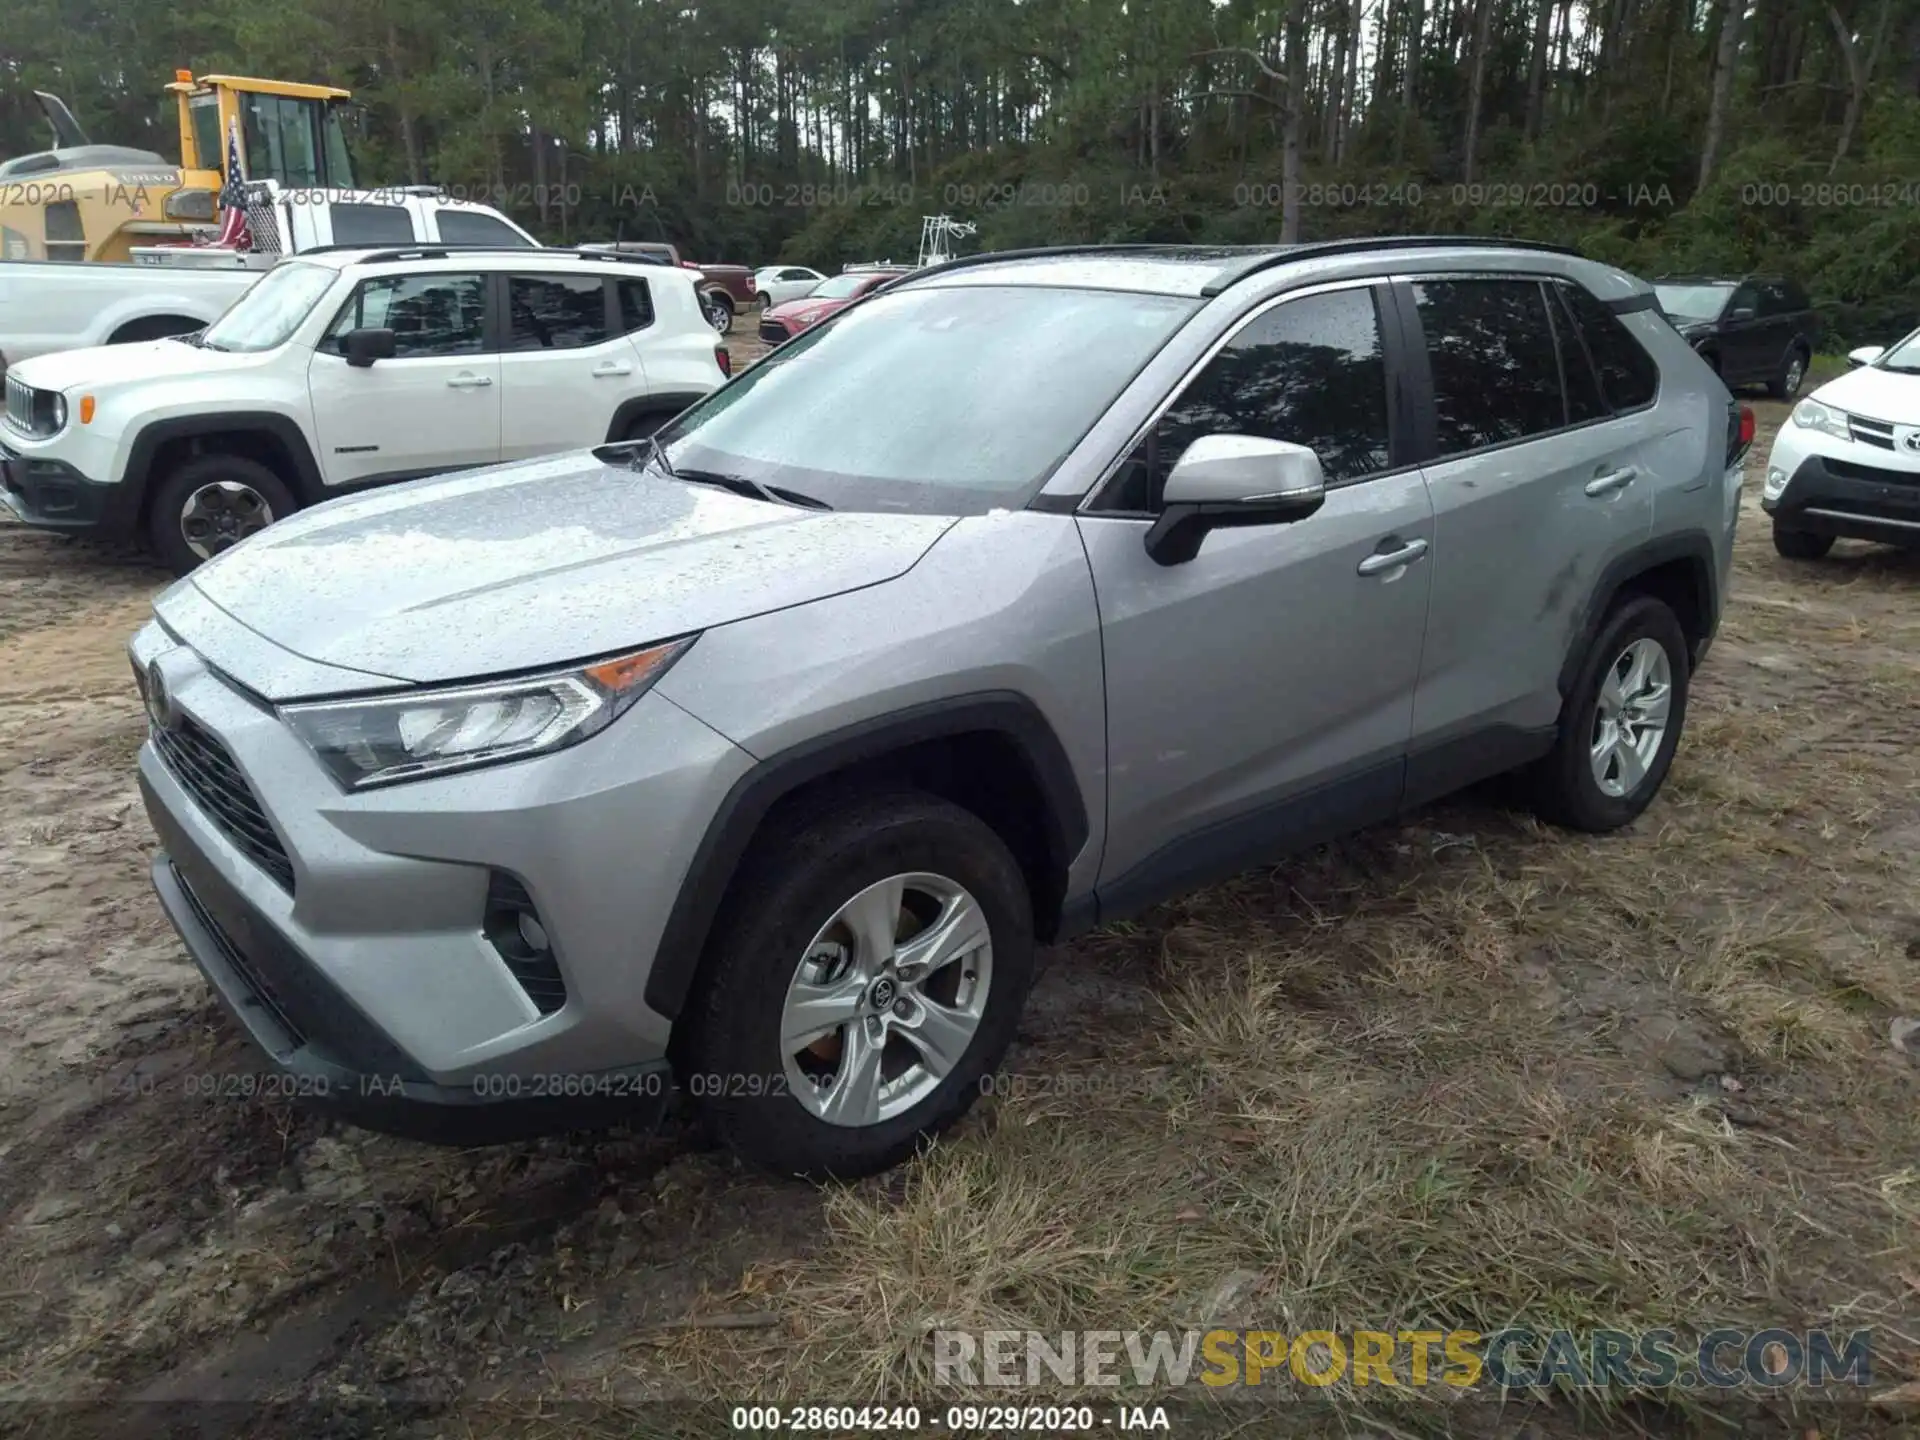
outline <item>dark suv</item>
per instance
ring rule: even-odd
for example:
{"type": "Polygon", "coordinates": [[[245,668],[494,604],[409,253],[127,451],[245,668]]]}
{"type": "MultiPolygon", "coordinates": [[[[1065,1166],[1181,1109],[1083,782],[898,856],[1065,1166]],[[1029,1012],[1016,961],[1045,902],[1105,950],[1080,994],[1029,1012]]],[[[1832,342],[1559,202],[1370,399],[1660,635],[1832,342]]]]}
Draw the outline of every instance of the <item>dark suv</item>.
{"type": "Polygon", "coordinates": [[[1791,399],[1800,391],[1819,335],[1819,321],[1804,290],[1795,282],[1776,276],[1755,275],[1743,277],[1663,277],[1653,281],[1658,302],[1680,333],[1718,372],[1729,387],[1764,384],[1775,399],[1791,399]]]}

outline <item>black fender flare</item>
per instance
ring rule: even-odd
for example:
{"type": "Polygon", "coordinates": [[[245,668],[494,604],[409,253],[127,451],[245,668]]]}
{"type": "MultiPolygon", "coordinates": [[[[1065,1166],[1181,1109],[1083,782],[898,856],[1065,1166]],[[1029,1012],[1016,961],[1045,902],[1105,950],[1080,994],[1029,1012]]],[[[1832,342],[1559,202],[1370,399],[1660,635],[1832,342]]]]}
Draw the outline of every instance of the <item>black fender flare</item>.
{"type": "Polygon", "coordinates": [[[271,434],[291,456],[295,474],[285,477],[303,505],[311,505],[326,497],[321,473],[305,433],[292,418],[273,412],[233,411],[152,421],[137,431],[121,482],[144,492],[151,482],[153,461],[163,445],[174,440],[253,431],[271,434]]]}
{"type": "Polygon", "coordinates": [[[705,392],[690,392],[670,391],[630,398],[620,403],[609,424],[604,443],[613,443],[621,438],[632,421],[645,415],[662,414],[672,418],[705,397],[705,392]]]}
{"type": "Polygon", "coordinates": [[[1603,569],[1574,625],[1574,643],[1570,645],[1559,675],[1558,688],[1563,699],[1572,692],[1581,664],[1619,596],[1636,579],[1654,569],[1682,559],[1688,563],[1704,628],[1699,640],[1700,647],[1714,635],[1720,617],[1715,588],[1715,553],[1711,537],[1703,530],[1689,529],[1650,540],[1616,558],[1603,569]]]}
{"type": "Polygon", "coordinates": [[[1013,691],[988,691],[914,706],[838,729],[759,761],[727,791],[698,846],[662,932],[643,994],[649,1008],[670,1019],[677,1019],[691,990],[713,925],[740,863],[773,805],[798,787],[864,761],[877,759],[928,741],[981,732],[991,732],[1012,742],[1044,800],[1047,858],[1062,874],[1087,841],[1089,825],[1084,801],[1065,749],[1050,723],[1030,698],[1013,691]]]}

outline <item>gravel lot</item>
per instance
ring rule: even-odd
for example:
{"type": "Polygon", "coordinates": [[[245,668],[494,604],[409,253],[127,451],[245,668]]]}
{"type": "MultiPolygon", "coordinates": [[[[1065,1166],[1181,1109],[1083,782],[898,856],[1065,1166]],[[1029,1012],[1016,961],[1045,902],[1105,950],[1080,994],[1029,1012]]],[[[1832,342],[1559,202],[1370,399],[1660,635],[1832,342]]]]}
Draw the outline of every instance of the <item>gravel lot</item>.
{"type": "MultiPolygon", "coordinates": [[[[1881,1385],[1912,1378],[1920,1324],[1920,1064],[1888,1039],[1895,1019],[1920,1014],[1920,559],[1845,543],[1815,566],[1778,560],[1759,513],[1752,460],[1735,600],[1695,691],[1688,738],[1665,795],[1631,834],[1599,842],[1554,833],[1477,795],[1091,936],[1050,956],[1002,1098],[984,1102],[947,1145],[889,1177],[830,1191],[776,1183],[703,1148],[682,1126],[456,1153],[363,1134],[270,1102],[200,1094],[199,1078],[246,1069],[247,1057],[163,918],[145,877],[153,841],[132,781],[143,722],[122,649],[164,577],[135,559],[0,523],[0,1394],[43,1423],[126,1420],[123,1401],[315,1399],[370,1434],[399,1422],[379,1404],[479,1407],[421,1433],[625,1433],[674,1413],[649,1402],[772,1397],[837,1401],[930,1395],[925,1335],[932,1324],[1149,1327],[1245,1308],[1244,1322],[1494,1326],[1511,1315],[1562,1323],[1877,1327],[1881,1385]]],[[[1437,1399],[1321,1395],[1312,1413],[1418,1432],[1452,1412],[1437,1399]]],[[[278,1434],[256,1415],[199,1408],[192,1434],[278,1434]]],[[[1633,1425],[1657,1431],[1696,1424],[1700,1402],[1633,1411],[1633,1425]]],[[[1781,1410],[1768,1433],[1819,1434],[1829,1410],[1781,1410]]],[[[1512,1434],[1527,1411],[1512,1406],[1471,1428],[1512,1434]]],[[[1550,1406],[1529,1421],[1557,1431],[1575,1412],[1550,1406]]],[[[286,1434],[350,1433],[287,1417],[286,1434]]],[[[1785,407],[1763,404],[1763,451],[1785,407]]]]}

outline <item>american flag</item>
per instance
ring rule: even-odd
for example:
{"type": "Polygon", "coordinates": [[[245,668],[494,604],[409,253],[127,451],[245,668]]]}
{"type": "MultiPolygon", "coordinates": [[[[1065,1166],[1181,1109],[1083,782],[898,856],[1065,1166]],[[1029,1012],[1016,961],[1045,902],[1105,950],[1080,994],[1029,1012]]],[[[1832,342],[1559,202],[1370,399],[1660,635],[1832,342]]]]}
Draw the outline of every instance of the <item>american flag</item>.
{"type": "Polygon", "coordinates": [[[236,120],[230,123],[224,180],[218,198],[222,213],[222,226],[215,244],[220,247],[241,250],[251,250],[251,239],[246,210],[245,174],[241,156],[238,126],[236,120]]]}

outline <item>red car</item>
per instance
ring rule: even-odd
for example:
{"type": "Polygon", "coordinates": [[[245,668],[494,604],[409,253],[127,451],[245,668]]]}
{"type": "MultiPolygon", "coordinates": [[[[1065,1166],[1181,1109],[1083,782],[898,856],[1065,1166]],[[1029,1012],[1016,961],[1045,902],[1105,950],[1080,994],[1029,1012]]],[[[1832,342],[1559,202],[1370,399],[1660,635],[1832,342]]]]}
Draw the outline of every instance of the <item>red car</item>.
{"type": "Polygon", "coordinates": [[[804,297],[774,307],[763,313],[759,327],[760,338],[771,345],[777,345],[805,331],[906,271],[890,269],[884,270],[847,272],[824,281],[804,297]]]}

